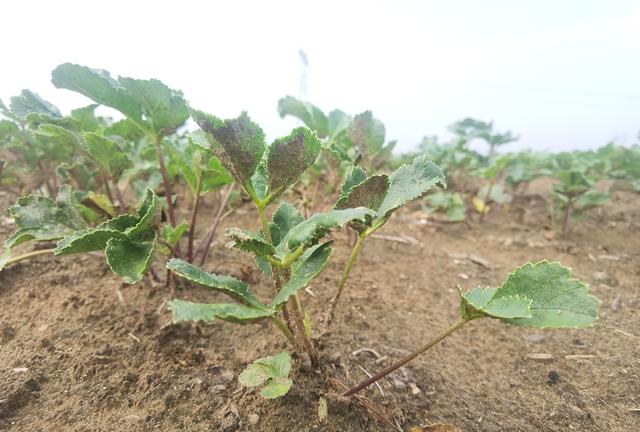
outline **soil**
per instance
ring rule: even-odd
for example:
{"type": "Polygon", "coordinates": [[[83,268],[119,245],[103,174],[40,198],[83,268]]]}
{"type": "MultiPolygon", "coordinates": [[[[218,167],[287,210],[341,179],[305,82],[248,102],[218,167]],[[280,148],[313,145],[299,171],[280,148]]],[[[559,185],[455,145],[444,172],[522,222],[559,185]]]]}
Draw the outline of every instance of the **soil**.
{"type": "MultiPolygon", "coordinates": [[[[369,239],[351,277],[329,337],[320,341],[322,367],[350,386],[406,354],[454,322],[459,314],[457,288],[500,283],[515,266],[547,258],[571,267],[575,276],[589,283],[591,291],[601,300],[600,318],[592,328],[577,330],[538,330],[517,328],[487,320],[472,322],[426,354],[364,392],[405,429],[439,423],[453,425],[465,431],[640,431],[640,286],[640,197],[636,194],[618,191],[608,205],[592,212],[564,239],[551,230],[544,200],[533,196],[494,211],[481,226],[475,221],[453,224],[428,221],[417,206],[400,212],[378,233],[386,237],[369,239]]],[[[284,398],[268,401],[239,385],[236,377],[251,360],[287,349],[286,340],[267,322],[242,326],[225,323],[172,325],[165,305],[170,296],[162,284],[125,285],[107,269],[102,256],[87,255],[64,257],[43,256],[11,266],[0,274],[0,431],[392,431],[356,403],[337,396],[338,391],[324,382],[321,374],[299,361],[293,371],[294,386],[284,398]],[[320,397],[328,401],[328,417],[318,418],[318,404],[320,397]]],[[[273,290],[246,254],[225,248],[220,229],[205,269],[230,274],[251,282],[259,298],[268,299],[273,290]]],[[[334,234],[336,252],[326,271],[301,295],[312,317],[321,317],[349,251],[350,233],[344,230],[334,234]]],[[[255,229],[255,214],[245,205],[221,225],[255,229]]],[[[223,297],[200,288],[178,288],[177,297],[211,302],[222,301],[223,297]]],[[[14,228],[6,219],[0,226],[0,238],[5,238],[14,228]]],[[[214,206],[204,203],[201,220],[209,219],[214,206]]],[[[4,210],[10,198],[3,196],[0,201],[4,210]]],[[[164,274],[158,261],[156,271],[164,274]]]]}

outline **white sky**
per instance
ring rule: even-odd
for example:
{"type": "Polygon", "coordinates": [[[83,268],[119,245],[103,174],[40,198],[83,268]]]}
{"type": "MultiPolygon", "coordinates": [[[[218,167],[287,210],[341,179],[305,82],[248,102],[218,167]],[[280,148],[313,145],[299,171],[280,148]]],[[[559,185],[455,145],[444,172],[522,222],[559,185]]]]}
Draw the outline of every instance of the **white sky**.
{"type": "Polygon", "coordinates": [[[0,2],[3,41],[0,74],[0,96],[4,101],[28,87],[66,111],[89,102],[66,90],[56,90],[50,82],[50,71],[58,64],[69,61],[136,78],[158,78],[173,88],[181,89],[193,106],[221,117],[234,117],[243,109],[262,125],[270,138],[287,133],[294,120],[280,120],[276,110],[277,99],[288,94],[298,96],[300,70],[298,49],[304,49],[310,60],[308,87],[311,101],[326,111],[337,107],[353,114],[370,108],[386,125],[388,139],[398,139],[401,150],[411,149],[426,134],[446,135],[446,125],[466,116],[495,121],[497,130],[510,130],[521,135],[521,141],[509,148],[568,149],[597,147],[611,140],[627,144],[634,143],[640,126],[640,2],[631,0],[441,1],[197,1],[183,0],[178,2],[130,0],[76,1],[41,1],[17,0],[0,2]]]}

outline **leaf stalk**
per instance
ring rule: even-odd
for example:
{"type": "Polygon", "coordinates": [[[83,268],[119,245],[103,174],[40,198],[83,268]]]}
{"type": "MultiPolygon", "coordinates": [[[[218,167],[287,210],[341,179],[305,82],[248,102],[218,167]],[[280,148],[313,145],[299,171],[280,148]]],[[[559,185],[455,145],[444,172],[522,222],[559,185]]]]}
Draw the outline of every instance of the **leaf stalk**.
{"type": "Polygon", "coordinates": [[[462,318],[442,332],[433,339],[409,355],[392,365],[388,367],[345,392],[342,396],[348,397],[355,394],[393,372],[406,364],[431,348],[436,345],[448,336],[460,328],[468,322],[475,318],[462,318]]]}

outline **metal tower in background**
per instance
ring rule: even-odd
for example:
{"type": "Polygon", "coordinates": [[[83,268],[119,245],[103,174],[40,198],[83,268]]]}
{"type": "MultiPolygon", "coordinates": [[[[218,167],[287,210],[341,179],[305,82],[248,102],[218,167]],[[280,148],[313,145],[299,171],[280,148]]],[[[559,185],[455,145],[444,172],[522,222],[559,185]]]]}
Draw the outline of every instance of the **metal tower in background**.
{"type": "Polygon", "coordinates": [[[305,51],[301,47],[298,52],[299,56],[300,63],[299,86],[299,91],[298,98],[304,101],[308,101],[309,97],[308,88],[308,72],[309,66],[308,57],[305,51]]]}

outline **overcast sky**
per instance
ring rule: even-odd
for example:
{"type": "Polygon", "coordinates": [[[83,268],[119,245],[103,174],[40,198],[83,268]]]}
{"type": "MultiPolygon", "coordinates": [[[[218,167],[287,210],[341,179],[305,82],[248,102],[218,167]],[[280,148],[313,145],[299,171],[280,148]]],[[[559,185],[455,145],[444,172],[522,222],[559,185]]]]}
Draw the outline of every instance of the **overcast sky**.
{"type": "Polygon", "coordinates": [[[61,62],[72,62],[109,70],[112,74],[143,78],[158,78],[170,86],[182,90],[193,106],[221,117],[232,117],[245,110],[262,125],[270,138],[285,134],[295,121],[279,119],[276,108],[278,98],[290,94],[298,97],[301,70],[298,52],[301,48],[309,55],[308,94],[311,101],[326,111],[338,107],[353,114],[370,108],[386,125],[388,139],[398,139],[401,150],[411,149],[425,135],[437,134],[446,137],[446,125],[465,116],[494,121],[497,130],[510,130],[521,135],[521,141],[509,148],[562,149],[593,148],[612,140],[627,144],[634,143],[640,126],[640,2],[631,0],[441,1],[196,1],[36,1],[0,1],[3,34],[0,96],[4,101],[24,88],[31,88],[66,112],[89,101],[68,91],[55,89],[50,82],[50,71],[61,62]]]}

